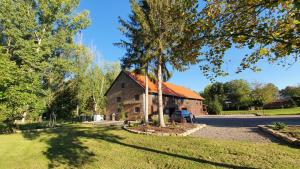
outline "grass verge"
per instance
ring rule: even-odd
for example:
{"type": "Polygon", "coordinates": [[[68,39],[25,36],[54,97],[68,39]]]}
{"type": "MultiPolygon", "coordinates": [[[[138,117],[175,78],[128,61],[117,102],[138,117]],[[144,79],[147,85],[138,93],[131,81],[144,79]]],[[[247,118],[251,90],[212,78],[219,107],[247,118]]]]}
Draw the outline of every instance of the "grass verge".
{"type": "Polygon", "coordinates": [[[69,125],[61,128],[43,132],[15,134],[11,135],[0,135],[0,166],[3,168],[190,168],[292,168],[298,168],[300,165],[300,149],[289,147],[285,145],[280,145],[276,143],[254,143],[238,141],[229,141],[206,139],[191,137],[166,137],[152,136],[133,134],[125,131],[118,127],[93,127],[85,125],[69,125]]]}
{"type": "Polygon", "coordinates": [[[275,109],[257,110],[250,110],[228,111],[222,111],[222,115],[228,115],[245,114],[249,114],[262,115],[266,116],[279,115],[300,115],[300,107],[298,107],[294,108],[279,109],[275,109]]]}

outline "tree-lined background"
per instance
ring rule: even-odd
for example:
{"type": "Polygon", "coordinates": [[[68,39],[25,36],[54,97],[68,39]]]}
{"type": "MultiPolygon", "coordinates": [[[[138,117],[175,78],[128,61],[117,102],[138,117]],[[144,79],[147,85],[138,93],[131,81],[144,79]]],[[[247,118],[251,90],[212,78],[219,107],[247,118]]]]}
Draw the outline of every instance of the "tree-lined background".
{"type": "MultiPolygon", "coordinates": [[[[219,76],[229,75],[223,68],[227,51],[233,48],[247,49],[248,54],[242,57],[240,65],[236,71],[240,72],[246,69],[259,71],[258,62],[263,61],[284,66],[289,66],[298,64],[300,44],[300,14],[299,10],[300,4],[298,0],[263,0],[241,1],[213,0],[206,1],[190,0],[129,0],[132,12],[127,19],[120,18],[120,29],[124,36],[117,45],[123,47],[126,51],[121,60],[122,68],[141,72],[157,81],[160,122],[160,126],[164,127],[161,83],[170,78],[173,70],[178,71],[185,71],[193,65],[199,65],[203,75],[212,80],[219,76]]],[[[37,120],[42,116],[47,118],[55,114],[56,118],[69,119],[77,118],[81,115],[100,114],[105,112],[106,102],[104,94],[121,69],[118,63],[97,63],[97,51],[92,47],[87,47],[81,43],[82,36],[80,32],[85,29],[91,24],[88,11],[78,12],[79,0],[0,0],[0,121],[10,122],[20,119],[26,119],[37,120]]],[[[251,84],[242,80],[235,80],[227,83],[215,83],[207,87],[203,93],[210,110],[231,109],[243,109],[251,107],[264,107],[280,97],[290,99],[292,104],[297,101],[299,87],[289,87],[279,92],[276,86],[272,84],[251,84]]]]}
{"type": "Polygon", "coordinates": [[[42,115],[48,118],[50,114],[54,113],[59,118],[69,119],[83,114],[100,113],[105,110],[105,102],[104,93],[110,85],[118,73],[120,68],[118,63],[108,63],[96,64],[95,60],[98,56],[94,49],[86,47],[80,43],[80,31],[88,27],[90,23],[88,11],[74,13],[79,4],[79,0],[26,0],[22,1],[18,0],[0,0],[0,7],[0,111],[0,121],[11,121],[24,118],[30,120],[36,120],[42,115]]]}
{"type": "Polygon", "coordinates": [[[223,111],[228,110],[250,110],[273,109],[290,108],[300,106],[300,85],[296,86],[288,86],[280,91],[274,84],[270,83],[265,84],[257,82],[251,83],[241,79],[238,80],[233,80],[225,83],[217,82],[211,84],[205,87],[204,91],[199,93],[205,98],[204,102],[207,106],[208,113],[213,114],[219,114],[223,111]]]}

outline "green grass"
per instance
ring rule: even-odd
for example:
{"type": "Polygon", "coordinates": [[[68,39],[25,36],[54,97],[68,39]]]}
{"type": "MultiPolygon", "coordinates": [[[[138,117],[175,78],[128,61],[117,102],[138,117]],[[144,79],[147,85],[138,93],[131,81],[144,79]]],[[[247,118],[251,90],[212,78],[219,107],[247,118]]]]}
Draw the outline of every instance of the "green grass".
{"type": "Polygon", "coordinates": [[[267,116],[276,115],[300,115],[300,107],[296,107],[296,108],[277,109],[273,109],[259,110],[253,110],[247,111],[249,110],[231,111],[222,111],[222,115],[228,115],[245,114],[255,114],[267,116]]]}
{"type": "Polygon", "coordinates": [[[141,135],[129,133],[118,127],[93,127],[81,125],[68,126],[50,131],[35,133],[29,133],[6,135],[0,135],[0,168],[101,168],[107,169],[112,168],[186,168],[190,169],[195,168],[294,168],[299,168],[300,164],[300,149],[274,143],[256,143],[237,141],[229,141],[188,137],[165,137],[141,135]]]}

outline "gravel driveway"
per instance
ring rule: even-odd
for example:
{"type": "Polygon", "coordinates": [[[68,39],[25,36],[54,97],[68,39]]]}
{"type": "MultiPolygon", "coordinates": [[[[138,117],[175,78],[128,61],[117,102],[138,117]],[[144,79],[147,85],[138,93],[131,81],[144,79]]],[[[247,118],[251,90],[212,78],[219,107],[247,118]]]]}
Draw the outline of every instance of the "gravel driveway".
{"type": "Polygon", "coordinates": [[[197,119],[197,123],[207,124],[208,126],[192,134],[194,136],[208,138],[224,139],[229,140],[242,140],[256,142],[280,142],[276,138],[259,130],[257,125],[264,125],[271,124],[274,122],[283,122],[287,124],[294,125],[300,125],[300,116],[275,116],[277,117],[272,116],[260,117],[249,115],[250,116],[242,115],[231,115],[227,116],[202,116],[197,119]]]}

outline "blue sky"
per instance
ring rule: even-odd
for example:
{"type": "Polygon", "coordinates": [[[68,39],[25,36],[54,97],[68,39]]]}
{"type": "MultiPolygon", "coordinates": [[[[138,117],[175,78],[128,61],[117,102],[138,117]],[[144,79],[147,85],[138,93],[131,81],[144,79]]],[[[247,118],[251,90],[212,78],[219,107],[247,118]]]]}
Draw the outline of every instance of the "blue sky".
{"type": "MultiPolygon", "coordinates": [[[[110,0],[81,0],[78,11],[86,10],[90,10],[90,18],[92,22],[91,26],[87,29],[83,31],[83,41],[85,45],[93,46],[97,49],[100,59],[108,61],[117,61],[124,55],[125,51],[113,45],[113,44],[123,38],[122,34],[118,30],[119,25],[118,21],[118,17],[126,18],[130,13],[130,9],[129,0],[118,0],[114,1],[110,0]]],[[[250,51],[246,50],[236,49],[232,49],[225,54],[229,61],[224,64],[224,69],[231,73],[226,77],[221,77],[216,80],[223,82],[235,79],[244,79],[250,82],[274,83],[277,87],[281,89],[288,85],[295,85],[300,84],[300,66],[299,62],[295,63],[291,68],[283,68],[279,66],[269,64],[264,62],[260,62],[259,65],[262,70],[261,72],[255,73],[249,70],[243,72],[239,74],[235,74],[234,72],[244,54],[250,51]]],[[[199,66],[195,65],[185,72],[173,72],[173,76],[170,80],[170,82],[187,87],[196,91],[202,91],[206,85],[207,85],[211,82],[206,79],[200,71],[199,66]]]]}

